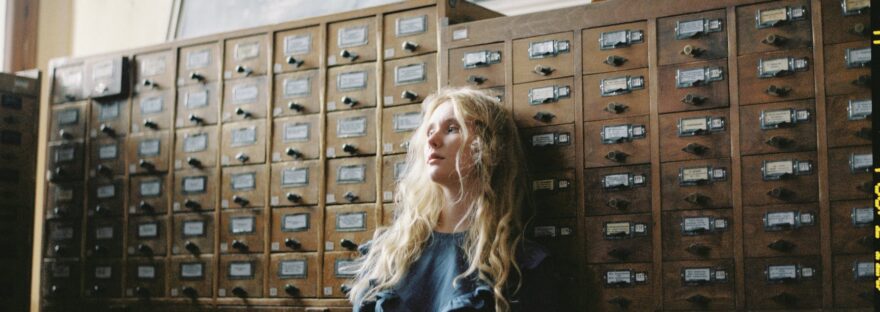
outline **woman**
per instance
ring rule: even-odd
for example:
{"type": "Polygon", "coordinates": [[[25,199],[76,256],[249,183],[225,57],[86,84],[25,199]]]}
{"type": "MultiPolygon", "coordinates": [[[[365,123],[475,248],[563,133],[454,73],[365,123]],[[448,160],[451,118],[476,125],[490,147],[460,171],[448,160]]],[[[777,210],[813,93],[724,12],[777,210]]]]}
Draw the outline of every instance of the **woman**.
{"type": "Polygon", "coordinates": [[[555,290],[546,265],[547,252],[522,238],[529,192],[524,158],[515,124],[510,113],[503,108],[494,97],[482,91],[467,88],[453,89],[441,89],[423,102],[423,121],[410,140],[407,161],[407,169],[399,183],[395,200],[400,211],[391,226],[376,233],[372,241],[360,250],[366,255],[359,260],[358,273],[348,294],[357,311],[555,311],[555,290]]]}

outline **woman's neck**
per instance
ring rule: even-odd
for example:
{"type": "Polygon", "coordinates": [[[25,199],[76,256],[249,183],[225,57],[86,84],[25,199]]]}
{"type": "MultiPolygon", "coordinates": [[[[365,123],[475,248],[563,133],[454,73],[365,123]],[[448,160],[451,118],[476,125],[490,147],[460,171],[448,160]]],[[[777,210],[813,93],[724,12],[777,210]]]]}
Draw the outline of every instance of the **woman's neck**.
{"type": "Polygon", "coordinates": [[[474,199],[468,195],[472,192],[465,192],[463,197],[460,189],[452,189],[444,187],[444,193],[447,204],[441,211],[436,225],[434,229],[436,232],[449,233],[466,230],[471,225],[468,223],[462,223],[462,220],[465,219],[469,208],[474,199]]]}

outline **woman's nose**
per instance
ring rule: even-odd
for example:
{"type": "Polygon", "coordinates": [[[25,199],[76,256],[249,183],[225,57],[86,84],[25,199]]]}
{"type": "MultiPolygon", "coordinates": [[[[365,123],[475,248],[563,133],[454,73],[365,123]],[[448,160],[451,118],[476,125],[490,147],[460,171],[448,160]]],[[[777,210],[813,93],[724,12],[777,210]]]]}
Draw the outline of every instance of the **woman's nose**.
{"type": "Polygon", "coordinates": [[[435,132],[428,136],[428,143],[432,148],[436,148],[440,147],[442,143],[442,139],[440,137],[440,131],[435,131],[435,132]]]}

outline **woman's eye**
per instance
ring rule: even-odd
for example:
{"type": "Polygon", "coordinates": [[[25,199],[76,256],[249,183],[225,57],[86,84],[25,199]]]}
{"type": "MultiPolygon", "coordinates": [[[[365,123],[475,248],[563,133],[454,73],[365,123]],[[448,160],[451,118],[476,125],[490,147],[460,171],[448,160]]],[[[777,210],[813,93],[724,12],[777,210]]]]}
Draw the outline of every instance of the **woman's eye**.
{"type": "Polygon", "coordinates": [[[450,126],[447,130],[448,133],[452,133],[458,131],[458,128],[454,126],[450,126]]]}
{"type": "Polygon", "coordinates": [[[429,130],[427,133],[427,136],[430,137],[434,132],[433,130],[429,130]]]}

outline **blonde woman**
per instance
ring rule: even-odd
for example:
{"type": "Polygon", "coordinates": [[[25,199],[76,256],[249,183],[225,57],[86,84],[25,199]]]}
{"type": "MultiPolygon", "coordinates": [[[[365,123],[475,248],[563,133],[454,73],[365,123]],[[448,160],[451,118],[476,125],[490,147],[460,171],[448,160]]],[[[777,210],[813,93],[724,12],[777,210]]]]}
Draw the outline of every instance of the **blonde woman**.
{"type": "Polygon", "coordinates": [[[407,158],[407,169],[397,186],[398,190],[395,200],[399,208],[396,219],[390,227],[377,231],[372,241],[360,249],[364,256],[359,260],[358,273],[350,288],[348,295],[357,311],[556,311],[556,285],[551,278],[546,259],[548,255],[543,249],[523,239],[523,217],[527,216],[528,196],[526,163],[512,116],[488,93],[468,88],[446,88],[424,100],[422,123],[410,140],[407,158]]]}

